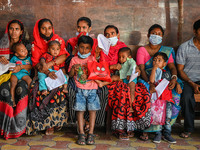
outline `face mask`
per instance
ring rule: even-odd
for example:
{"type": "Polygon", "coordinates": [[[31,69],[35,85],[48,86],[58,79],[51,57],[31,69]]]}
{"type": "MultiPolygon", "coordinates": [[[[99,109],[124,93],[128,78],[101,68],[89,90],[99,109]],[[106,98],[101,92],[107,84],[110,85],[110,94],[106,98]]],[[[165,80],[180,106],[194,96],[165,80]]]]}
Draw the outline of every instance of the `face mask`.
{"type": "MultiPolygon", "coordinates": [[[[77,36],[81,33],[78,32],[76,32],[76,36],[77,36]]],[[[89,36],[89,33],[87,31],[86,36],[89,36]]]]}
{"type": "Polygon", "coordinates": [[[118,40],[117,36],[113,37],[108,39],[111,41],[111,46],[115,46],[116,45],[118,40]]]}
{"type": "Polygon", "coordinates": [[[79,57],[84,59],[90,56],[91,54],[91,52],[90,52],[87,54],[82,55],[79,51],[78,54],[79,57]]]}
{"type": "Polygon", "coordinates": [[[48,41],[53,37],[53,33],[49,36],[51,37],[47,37],[43,34],[41,32],[40,35],[44,40],[48,41]]]}
{"type": "Polygon", "coordinates": [[[160,45],[158,44],[162,43],[162,37],[154,34],[150,34],[149,41],[152,45],[160,45]]]}

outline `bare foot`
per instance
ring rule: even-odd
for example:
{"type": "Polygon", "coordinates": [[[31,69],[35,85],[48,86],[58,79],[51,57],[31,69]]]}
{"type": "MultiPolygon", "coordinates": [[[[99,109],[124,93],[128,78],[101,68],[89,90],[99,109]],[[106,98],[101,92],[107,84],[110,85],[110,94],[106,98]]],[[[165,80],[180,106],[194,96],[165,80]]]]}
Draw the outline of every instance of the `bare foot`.
{"type": "Polygon", "coordinates": [[[46,96],[47,94],[47,90],[43,90],[42,92],[43,93],[41,94],[46,96]]]}
{"type": "Polygon", "coordinates": [[[66,89],[64,88],[63,88],[63,92],[66,93],[68,93],[67,87],[66,89]]]}
{"type": "Polygon", "coordinates": [[[68,93],[67,86],[67,84],[64,84],[63,91],[64,93],[68,93]]]}
{"type": "Polygon", "coordinates": [[[47,129],[45,133],[47,135],[52,135],[54,132],[54,127],[47,129]]]}
{"type": "Polygon", "coordinates": [[[134,132],[128,132],[128,136],[130,137],[134,137],[134,132]]]}

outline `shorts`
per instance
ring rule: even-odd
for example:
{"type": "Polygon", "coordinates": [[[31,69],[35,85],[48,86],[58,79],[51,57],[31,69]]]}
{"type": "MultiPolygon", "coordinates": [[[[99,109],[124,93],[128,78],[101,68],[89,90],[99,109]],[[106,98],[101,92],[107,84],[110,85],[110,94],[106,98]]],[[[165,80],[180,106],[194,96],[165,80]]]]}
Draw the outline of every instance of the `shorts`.
{"type": "Polygon", "coordinates": [[[74,106],[74,110],[77,111],[86,111],[86,109],[90,111],[91,110],[100,110],[100,102],[98,94],[97,96],[97,91],[96,89],[92,89],[86,90],[88,89],[82,89],[78,88],[78,92],[76,94],[76,100],[74,106]]]}
{"type": "Polygon", "coordinates": [[[19,80],[23,79],[21,78],[27,75],[28,76],[29,76],[31,75],[27,72],[29,71],[24,70],[26,71],[23,70],[25,69],[21,70],[20,71],[16,73],[13,73],[11,74],[16,76],[18,80],[19,80]]]}

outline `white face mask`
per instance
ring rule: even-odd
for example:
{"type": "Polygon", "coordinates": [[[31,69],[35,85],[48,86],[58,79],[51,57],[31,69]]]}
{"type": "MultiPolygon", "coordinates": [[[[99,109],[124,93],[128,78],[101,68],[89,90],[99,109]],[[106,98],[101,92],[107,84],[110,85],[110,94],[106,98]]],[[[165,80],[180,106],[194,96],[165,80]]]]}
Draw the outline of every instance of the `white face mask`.
{"type": "MultiPolygon", "coordinates": [[[[76,32],[76,36],[77,36],[81,33],[78,32],[76,32]]],[[[89,36],[89,33],[87,31],[86,36],[89,36]]]]}
{"type": "Polygon", "coordinates": [[[158,44],[162,43],[162,37],[158,35],[152,34],[150,34],[149,41],[152,45],[160,45],[158,44]]]}
{"type": "Polygon", "coordinates": [[[115,46],[117,44],[118,40],[117,36],[109,38],[108,38],[111,42],[111,46],[115,46]]]}

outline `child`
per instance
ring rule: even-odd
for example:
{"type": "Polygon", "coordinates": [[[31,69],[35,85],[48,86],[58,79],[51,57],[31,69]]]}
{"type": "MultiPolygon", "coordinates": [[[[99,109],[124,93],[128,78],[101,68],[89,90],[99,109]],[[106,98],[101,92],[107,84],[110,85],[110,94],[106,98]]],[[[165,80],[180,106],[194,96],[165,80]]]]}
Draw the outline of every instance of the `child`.
{"type": "MultiPolygon", "coordinates": [[[[159,83],[163,77],[169,80],[171,79],[171,75],[166,71],[162,71],[162,70],[167,64],[167,62],[168,58],[166,54],[162,52],[157,52],[153,57],[153,66],[150,77],[150,84],[154,84],[154,85],[159,83]]],[[[168,86],[163,92],[159,98],[159,99],[163,100],[167,100],[166,109],[166,116],[165,125],[163,125],[163,131],[164,140],[168,141],[170,143],[176,143],[176,141],[171,135],[171,126],[170,121],[172,113],[172,103],[174,103],[172,99],[172,91],[168,89],[168,86]]],[[[156,132],[156,135],[153,141],[155,143],[160,143],[162,135],[161,131],[157,131],[159,132],[156,132]]],[[[176,84],[176,90],[179,94],[182,93],[182,90],[180,85],[177,81],[176,84]]],[[[152,87],[154,88],[150,88],[150,93],[152,93],[156,91],[155,88],[155,86],[152,87]]]]}
{"type": "Polygon", "coordinates": [[[69,75],[70,77],[74,77],[77,88],[78,86],[78,91],[76,94],[76,99],[74,107],[75,111],[77,111],[78,128],[79,132],[77,143],[77,144],[81,145],[85,145],[86,144],[91,145],[95,144],[94,135],[93,133],[94,129],[96,115],[96,111],[100,109],[100,102],[97,93],[98,86],[95,81],[91,80],[87,80],[88,75],[87,72],[87,64],[88,60],[95,60],[94,56],[91,55],[91,52],[93,44],[93,40],[91,37],[87,36],[81,36],[78,41],[78,56],[73,57],[70,63],[69,68],[69,75]],[[86,107],[88,109],[89,113],[89,133],[87,136],[87,140],[83,128],[84,124],[84,112],[86,111],[86,107]]]}
{"type": "MultiPolygon", "coordinates": [[[[136,68],[136,72],[139,72],[140,74],[140,71],[136,64],[136,63],[131,56],[131,49],[127,47],[122,47],[124,48],[119,49],[118,55],[118,59],[119,63],[116,65],[111,65],[110,68],[111,69],[117,70],[118,73],[116,73],[111,77],[112,81],[122,81],[127,84],[130,88],[130,93],[131,97],[130,101],[130,105],[131,107],[133,102],[135,97],[134,98],[135,90],[135,85],[137,82],[137,78],[134,79],[133,82],[129,83],[129,80],[133,70],[133,68],[136,68]],[[119,73],[118,71],[119,69],[119,73]]],[[[98,84],[99,87],[104,87],[102,86],[110,84],[110,82],[104,82],[97,80],[95,80],[98,84]]],[[[132,106],[130,112],[133,112],[132,106]]]]}
{"type": "MultiPolygon", "coordinates": [[[[54,64],[51,69],[49,67],[49,72],[45,74],[39,67],[39,71],[38,73],[39,83],[39,91],[42,91],[42,95],[47,95],[47,87],[45,81],[46,76],[47,78],[47,74],[50,78],[55,79],[56,79],[56,77],[55,72],[59,70],[59,69],[63,69],[62,70],[65,75],[66,81],[64,85],[63,91],[64,93],[68,93],[67,86],[67,81],[66,72],[64,68],[64,63],[59,65],[57,65],[54,61],[54,64]]],[[[60,53],[61,47],[60,43],[58,41],[54,40],[55,41],[50,41],[48,45],[48,52],[42,55],[41,59],[40,57],[40,62],[42,66],[58,57],[59,53],[60,53]]]]}
{"type": "Polygon", "coordinates": [[[16,105],[15,100],[15,90],[18,80],[23,80],[28,84],[28,88],[30,88],[30,83],[31,85],[32,79],[30,77],[30,71],[32,67],[31,65],[32,65],[31,59],[32,58],[28,57],[28,52],[24,44],[20,43],[15,43],[12,47],[13,53],[14,51],[14,55],[11,59],[10,62],[12,63],[16,63],[16,67],[15,67],[10,79],[11,83],[11,97],[13,101],[13,107],[17,106],[16,105]]]}

